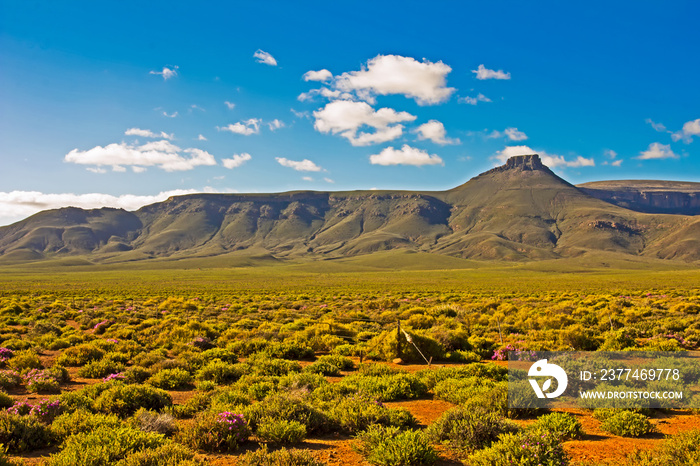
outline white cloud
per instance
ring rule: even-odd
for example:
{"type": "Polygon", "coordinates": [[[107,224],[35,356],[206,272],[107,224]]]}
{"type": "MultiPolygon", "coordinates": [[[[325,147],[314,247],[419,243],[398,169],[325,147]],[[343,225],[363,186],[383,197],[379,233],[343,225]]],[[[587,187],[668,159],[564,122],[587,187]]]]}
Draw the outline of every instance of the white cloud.
{"type": "Polygon", "coordinates": [[[270,53],[262,51],[263,50],[259,49],[253,54],[257,62],[265,64],[272,66],[277,66],[277,61],[270,53]]]}
{"type": "Polygon", "coordinates": [[[622,159],[611,162],[611,165],[616,167],[620,167],[623,161],[624,160],[620,160],[622,159]]]}
{"type": "Polygon", "coordinates": [[[355,92],[360,99],[373,103],[375,95],[382,95],[399,94],[416,100],[418,104],[423,105],[437,104],[447,100],[456,89],[446,87],[446,77],[452,68],[442,62],[433,63],[426,60],[420,62],[412,58],[394,55],[378,55],[368,61],[366,65],[359,71],[347,72],[335,78],[335,88],[347,92],[355,92]]]}
{"type": "Polygon", "coordinates": [[[527,135],[523,132],[514,127],[509,127],[511,128],[506,128],[504,132],[509,139],[513,141],[522,141],[528,139],[527,135]]]}
{"type": "Polygon", "coordinates": [[[308,176],[305,176],[301,178],[305,181],[309,181],[310,182],[314,181],[313,177],[308,176]]]}
{"type": "Polygon", "coordinates": [[[177,111],[171,114],[169,114],[165,111],[162,112],[163,116],[170,118],[174,118],[178,116],[179,115],[177,111]]]}
{"type": "Polygon", "coordinates": [[[251,155],[247,153],[242,153],[240,154],[234,154],[232,158],[228,159],[222,159],[222,163],[225,168],[231,169],[239,167],[247,161],[252,159],[251,155]]]}
{"type": "Polygon", "coordinates": [[[136,166],[132,166],[132,171],[135,173],[142,173],[146,171],[147,171],[147,169],[146,167],[136,166]]]}
{"type": "MultiPolygon", "coordinates": [[[[163,201],[172,196],[191,194],[199,192],[207,192],[211,193],[222,192],[206,186],[203,190],[181,189],[161,192],[155,195],[140,195],[126,194],[118,196],[100,193],[77,194],[73,193],[44,193],[36,191],[22,191],[0,192],[0,225],[7,224],[20,220],[43,210],[73,206],[85,209],[92,209],[106,207],[121,208],[127,210],[135,210],[145,205],[163,201]]],[[[228,190],[223,192],[234,192],[228,190]]]]}
{"type": "Polygon", "coordinates": [[[334,180],[327,177],[324,177],[323,180],[328,183],[332,184],[336,182],[334,180]]]}
{"type": "Polygon", "coordinates": [[[502,70],[495,70],[487,69],[483,64],[479,65],[477,70],[472,70],[472,72],[476,74],[476,79],[481,80],[493,79],[502,80],[507,80],[511,79],[510,73],[503,72],[502,70]]]}
{"type": "Polygon", "coordinates": [[[403,134],[403,126],[397,123],[407,121],[413,121],[417,117],[406,112],[398,112],[390,108],[382,108],[375,111],[371,106],[364,102],[357,102],[342,100],[329,103],[322,109],[313,112],[315,119],[314,127],[318,132],[337,134],[349,140],[353,146],[362,146],[390,141],[399,137],[403,134]],[[368,126],[376,130],[371,133],[363,132],[357,133],[362,126],[368,126]]]}
{"type": "Polygon", "coordinates": [[[671,158],[676,159],[680,157],[672,151],[669,145],[665,145],[655,142],[656,143],[651,143],[646,151],[642,151],[638,157],[635,158],[642,160],[663,159],[671,158]]]}
{"type": "Polygon", "coordinates": [[[476,97],[472,97],[468,96],[458,99],[458,102],[465,103],[471,105],[477,105],[478,102],[492,102],[492,100],[481,93],[479,93],[476,97]]]}
{"type": "Polygon", "coordinates": [[[224,103],[229,110],[233,110],[235,107],[235,103],[229,101],[225,101],[224,103]]]}
{"type": "Polygon", "coordinates": [[[239,122],[223,127],[217,127],[217,130],[222,131],[228,131],[236,134],[247,135],[258,134],[260,130],[261,119],[252,118],[245,121],[239,122]]]}
{"type": "Polygon", "coordinates": [[[700,118],[695,120],[686,122],[683,126],[681,131],[672,134],[672,139],[675,141],[682,140],[688,145],[692,140],[693,136],[700,136],[700,118]]]}
{"type": "Polygon", "coordinates": [[[206,112],[207,111],[203,108],[195,104],[192,104],[188,110],[188,113],[192,113],[193,110],[198,110],[202,112],[206,112]]]}
{"type": "Polygon", "coordinates": [[[618,155],[616,151],[610,149],[606,149],[604,152],[604,155],[609,158],[611,159],[615,159],[617,156],[618,155]]]}
{"type": "Polygon", "coordinates": [[[592,159],[587,159],[581,156],[577,156],[576,160],[566,160],[564,156],[559,155],[549,154],[543,151],[537,151],[525,145],[519,146],[507,146],[501,151],[496,152],[491,158],[496,160],[504,164],[510,157],[524,155],[538,154],[543,164],[551,168],[556,168],[560,167],[564,168],[568,167],[572,168],[590,166],[595,166],[595,161],[592,159]]]}
{"type": "Polygon", "coordinates": [[[315,71],[309,71],[303,75],[304,81],[315,81],[324,82],[330,80],[333,76],[331,72],[326,69],[315,71]]]}
{"type": "Polygon", "coordinates": [[[130,128],[125,131],[124,135],[130,135],[151,138],[162,138],[170,140],[174,139],[174,134],[168,134],[164,132],[157,134],[151,131],[137,128],[130,128]]]}
{"type": "Polygon", "coordinates": [[[91,166],[93,172],[97,172],[104,167],[111,167],[113,171],[122,172],[126,170],[125,166],[135,167],[133,166],[144,167],[154,166],[167,171],[181,171],[190,170],[198,166],[206,166],[217,165],[214,157],[206,151],[194,148],[182,149],[166,140],[148,142],[140,146],[127,144],[123,142],[118,144],[114,143],[104,147],[98,146],[86,151],[75,149],[71,151],[65,156],[64,161],[78,164],[91,166]]]}
{"type": "Polygon", "coordinates": [[[163,67],[162,71],[150,71],[150,74],[157,75],[161,75],[165,81],[173,77],[177,76],[177,72],[178,66],[172,66],[170,67],[167,66],[163,67]]]}
{"type": "Polygon", "coordinates": [[[271,131],[274,131],[281,128],[285,127],[285,123],[277,119],[272,120],[272,121],[267,123],[268,126],[271,131]]]}
{"type": "Polygon", "coordinates": [[[645,121],[646,123],[651,125],[654,130],[658,132],[667,132],[667,129],[664,124],[655,122],[649,118],[648,117],[645,121]]]}
{"type": "Polygon", "coordinates": [[[322,168],[311,161],[307,159],[300,161],[295,161],[280,157],[276,157],[277,162],[281,165],[287,167],[292,168],[297,171],[307,171],[318,172],[322,170],[322,168]]]}
{"type": "Polygon", "coordinates": [[[378,154],[370,155],[370,164],[387,166],[392,165],[411,165],[415,166],[432,165],[444,165],[443,161],[439,156],[434,154],[430,155],[426,151],[411,147],[405,144],[399,150],[392,147],[387,147],[378,154]]]}
{"type": "Polygon", "coordinates": [[[326,98],[330,100],[342,99],[347,100],[354,100],[354,96],[352,94],[338,90],[332,90],[326,87],[324,87],[317,89],[313,89],[308,92],[300,94],[297,98],[300,101],[304,101],[313,100],[317,96],[321,96],[326,98]]]}
{"type": "Polygon", "coordinates": [[[443,123],[437,120],[431,120],[421,125],[412,132],[418,133],[418,140],[430,140],[435,143],[440,145],[453,144],[459,144],[459,139],[447,138],[445,129],[443,123]]]}
{"type": "Polygon", "coordinates": [[[207,141],[207,138],[201,134],[199,134],[197,140],[202,141],[207,141]]]}

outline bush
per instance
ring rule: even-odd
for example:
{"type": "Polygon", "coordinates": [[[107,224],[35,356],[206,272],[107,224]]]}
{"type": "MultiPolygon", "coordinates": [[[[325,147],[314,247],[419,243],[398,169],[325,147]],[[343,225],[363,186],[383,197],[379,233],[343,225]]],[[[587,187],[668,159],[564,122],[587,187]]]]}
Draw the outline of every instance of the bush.
{"type": "Polygon", "coordinates": [[[91,361],[79,369],[78,376],[86,378],[103,378],[111,374],[118,373],[124,370],[124,364],[108,359],[102,359],[100,360],[91,361]]]}
{"type": "Polygon", "coordinates": [[[435,451],[428,441],[423,432],[411,430],[402,431],[395,427],[386,427],[373,425],[356,437],[359,443],[355,447],[366,459],[371,464],[386,466],[411,466],[430,465],[436,462],[438,457],[435,451]]]}
{"type": "MultiPolygon", "coordinates": [[[[398,357],[398,350],[396,330],[388,330],[371,340],[368,345],[375,348],[368,356],[375,356],[380,359],[386,361],[390,361],[398,357]]],[[[444,359],[445,355],[445,349],[439,342],[432,338],[413,331],[408,332],[414,344],[415,344],[426,358],[436,360],[444,359]]],[[[420,363],[425,362],[420,353],[415,349],[414,345],[407,341],[405,335],[401,334],[402,359],[406,362],[411,362],[420,363]]]]}
{"type": "Polygon", "coordinates": [[[664,440],[659,448],[649,451],[637,451],[627,457],[626,465],[631,466],[678,466],[695,465],[700,464],[700,429],[694,429],[689,431],[679,433],[668,437],[664,440]]]}
{"type": "Polygon", "coordinates": [[[540,416],[535,423],[534,426],[535,427],[559,437],[562,440],[567,440],[580,439],[584,433],[580,422],[573,416],[567,413],[556,412],[540,416]]]}
{"type": "Polygon", "coordinates": [[[400,373],[392,375],[380,377],[376,376],[364,376],[356,375],[345,377],[338,384],[348,388],[355,392],[363,394],[382,401],[406,400],[419,398],[427,395],[428,391],[427,386],[413,374],[400,373]]]}
{"type": "Polygon", "coordinates": [[[455,407],[445,412],[427,429],[426,433],[433,442],[445,442],[454,448],[472,451],[487,447],[497,440],[498,436],[505,432],[515,432],[518,428],[496,413],[484,410],[461,407],[455,407]]]}
{"type": "Polygon", "coordinates": [[[296,396],[285,394],[275,394],[268,397],[263,401],[258,403],[253,404],[244,408],[244,413],[249,422],[251,428],[256,429],[258,424],[266,419],[292,420],[298,422],[307,428],[307,432],[311,433],[323,431],[327,429],[329,422],[328,416],[296,396]]]}
{"type": "Polygon", "coordinates": [[[189,372],[179,368],[173,369],[164,369],[153,375],[146,383],[158,388],[171,390],[186,387],[191,385],[192,377],[189,372]]]}
{"type": "Polygon", "coordinates": [[[101,426],[109,428],[117,428],[121,426],[122,422],[118,417],[114,415],[96,414],[84,409],[79,409],[69,413],[64,413],[57,417],[50,426],[51,431],[58,441],[61,441],[72,435],[85,432],[91,432],[101,426]]]}
{"type": "Polygon", "coordinates": [[[313,391],[322,386],[328,385],[329,383],[322,375],[306,372],[302,372],[300,373],[291,373],[280,378],[277,385],[279,389],[298,390],[302,390],[313,391]]]}
{"type": "Polygon", "coordinates": [[[315,460],[309,450],[289,449],[283,448],[270,452],[265,444],[259,450],[249,452],[239,457],[239,464],[242,466],[323,466],[323,463],[315,460]]]}
{"type": "Polygon", "coordinates": [[[17,453],[39,449],[47,447],[52,441],[52,436],[49,429],[35,417],[10,413],[3,410],[0,414],[0,444],[4,445],[10,453],[17,453]]]}
{"type": "Polygon", "coordinates": [[[41,369],[43,366],[36,352],[32,350],[25,350],[14,353],[14,357],[9,360],[7,364],[12,369],[18,372],[24,372],[33,369],[41,369]]]}
{"type": "Polygon", "coordinates": [[[260,421],[256,430],[256,435],[264,440],[274,444],[295,444],[303,441],[306,437],[306,427],[297,421],[280,419],[267,418],[260,421]]]}
{"type": "Polygon", "coordinates": [[[144,408],[157,411],[172,404],[172,400],[169,394],[161,389],[157,389],[147,385],[130,385],[117,384],[107,389],[96,398],[93,404],[94,409],[101,412],[115,414],[121,417],[127,417],[134,413],[140,408],[144,408]]]}
{"type": "Polygon", "coordinates": [[[356,395],[352,397],[347,397],[338,402],[334,400],[330,403],[327,411],[329,416],[334,423],[338,425],[341,430],[352,434],[364,430],[373,424],[403,428],[412,427],[416,426],[417,422],[413,415],[406,409],[391,409],[387,408],[380,402],[369,397],[361,395],[356,395]]]}
{"type": "Polygon", "coordinates": [[[301,366],[298,362],[281,359],[268,359],[264,356],[260,356],[260,352],[247,360],[247,364],[249,365],[252,374],[267,376],[282,376],[294,372],[301,372],[301,366]]]}
{"type": "Polygon", "coordinates": [[[62,353],[56,360],[56,364],[64,366],[81,366],[91,361],[100,359],[104,356],[105,352],[92,344],[83,344],[65,349],[62,353]]]}
{"type": "Polygon", "coordinates": [[[186,447],[173,442],[168,442],[154,449],[139,451],[130,455],[125,459],[116,464],[119,466],[203,466],[210,463],[196,458],[195,453],[186,447]]]}
{"type": "Polygon", "coordinates": [[[15,371],[9,370],[2,370],[0,373],[0,387],[7,390],[13,388],[17,386],[21,383],[22,379],[20,374],[15,371]]]}
{"type": "Polygon", "coordinates": [[[569,459],[558,437],[554,435],[536,429],[532,429],[516,433],[509,433],[501,435],[498,442],[493,443],[491,447],[478,451],[468,459],[468,464],[475,466],[508,466],[514,464],[520,466],[564,466],[569,464],[569,459]]]}
{"type": "Polygon", "coordinates": [[[196,374],[196,380],[209,380],[219,384],[229,384],[234,382],[240,378],[243,374],[242,370],[236,365],[219,360],[213,360],[208,363],[199,370],[196,374]]]}
{"type": "Polygon", "coordinates": [[[60,385],[53,373],[46,370],[32,369],[23,376],[27,390],[32,393],[45,392],[60,392],[60,385]]]}
{"type": "Polygon", "coordinates": [[[0,409],[3,409],[11,407],[14,403],[14,401],[12,397],[6,393],[1,391],[0,392],[0,409]]]}
{"type": "Polygon", "coordinates": [[[151,376],[151,372],[139,366],[132,366],[125,370],[122,374],[126,383],[135,384],[139,384],[143,383],[151,376]]]}
{"type": "Polygon", "coordinates": [[[247,440],[250,434],[250,430],[243,415],[226,412],[219,413],[205,412],[196,416],[193,422],[183,427],[177,434],[177,439],[182,443],[192,448],[213,451],[235,451],[239,445],[247,440]]]}
{"type": "Polygon", "coordinates": [[[638,437],[656,431],[645,415],[629,411],[621,411],[607,418],[601,423],[601,429],[615,435],[627,437],[638,437]]]}
{"type": "Polygon", "coordinates": [[[348,371],[354,369],[354,364],[352,360],[344,356],[334,355],[325,355],[320,357],[313,363],[305,368],[304,369],[305,371],[328,376],[339,375],[341,371],[348,371]]]}
{"type": "Polygon", "coordinates": [[[61,451],[51,456],[47,462],[47,466],[110,466],[136,452],[148,449],[154,449],[164,445],[167,441],[162,435],[149,432],[145,432],[129,427],[119,427],[99,426],[93,431],[78,433],[67,438],[61,451]]]}
{"type": "Polygon", "coordinates": [[[134,422],[140,430],[147,432],[153,432],[169,436],[176,432],[177,428],[174,417],[168,414],[151,411],[141,408],[134,415],[134,422]]]}

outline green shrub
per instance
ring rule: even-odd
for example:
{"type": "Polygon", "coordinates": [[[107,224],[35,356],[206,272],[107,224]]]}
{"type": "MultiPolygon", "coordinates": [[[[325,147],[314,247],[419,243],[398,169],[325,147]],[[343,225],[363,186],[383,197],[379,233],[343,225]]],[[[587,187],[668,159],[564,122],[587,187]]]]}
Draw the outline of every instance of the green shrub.
{"type": "Polygon", "coordinates": [[[638,437],[656,431],[645,415],[629,411],[621,411],[606,418],[601,424],[601,429],[615,435],[629,437],[638,437]]]}
{"type": "Polygon", "coordinates": [[[472,451],[487,447],[497,440],[498,436],[505,432],[515,432],[517,427],[496,413],[487,410],[461,407],[454,407],[444,413],[427,429],[426,433],[433,442],[445,442],[454,448],[472,451]]]}
{"type": "Polygon", "coordinates": [[[15,351],[14,357],[9,360],[7,364],[11,369],[22,373],[34,369],[41,369],[43,366],[36,352],[32,350],[15,351]]]}
{"type": "Polygon", "coordinates": [[[234,364],[238,362],[238,358],[235,352],[231,351],[232,350],[217,347],[206,350],[201,353],[201,359],[207,362],[218,359],[231,364],[234,364]]]}
{"type": "Polygon", "coordinates": [[[17,414],[10,413],[6,411],[0,411],[0,444],[5,446],[10,453],[17,453],[39,449],[47,447],[52,441],[52,436],[50,430],[34,416],[24,416],[17,414]]]}
{"type": "Polygon", "coordinates": [[[60,386],[58,380],[53,375],[53,373],[46,370],[32,369],[23,376],[23,378],[28,391],[32,393],[47,392],[60,392],[60,386]]]}
{"type": "Polygon", "coordinates": [[[339,375],[341,371],[348,371],[354,369],[354,362],[349,358],[344,356],[334,355],[325,355],[320,357],[312,364],[304,368],[305,371],[328,376],[339,375]]]}
{"type": "Polygon", "coordinates": [[[178,441],[192,448],[210,451],[235,451],[239,445],[247,440],[250,434],[250,429],[243,415],[226,412],[218,413],[206,412],[196,416],[193,422],[186,424],[178,433],[176,437],[178,441]]]}
{"type": "Polygon", "coordinates": [[[407,409],[389,409],[380,402],[369,397],[361,395],[357,395],[350,397],[345,397],[340,402],[332,400],[324,410],[335,424],[343,431],[352,434],[364,430],[373,424],[403,428],[415,427],[417,422],[413,415],[407,409]]]}
{"type": "Polygon", "coordinates": [[[151,376],[151,372],[139,366],[133,366],[126,369],[122,374],[124,377],[124,382],[134,384],[138,384],[143,383],[151,376]]]}
{"type": "Polygon", "coordinates": [[[208,363],[199,370],[196,374],[196,380],[209,380],[219,384],[229,384],[234,382],[240,378],[243,374],[241,368],[236,365],[219,360],[213,360],[208,363]]]}
{"type": "Polygon", "coordinates": [[[367,376],[376,376],[393,375],[399,373],[406,373],[406,371],[402,369],[396,368],[385,364],[373,363],[361,363],[358,367],[358,373],[367,376]]]}
{"type": "Polygon", "coordinates": [[[164,445],[167,441],[164,436],[149,432],[145,432],[129,427],[118,427],[100,426],[91,431],[78,433],[67,438],[61,451],[50,457],[47,462],[47,466],[110,466],[126,458],[131,454],[148,449],[154,449],[164,445]]]}
{"type": "Polygon", "coordinates": [[[499,441],[494,443],[488,448],[478,451],[468,459],[468,464],[475,466],[508,466],[512,465],[525,466],[565,466],[569,464],[569,459],[558,437],[549,433],[535,429],[531,429],[516,433],[507,433],[500,436],[499,441]]]}
{"type": "Polygon", "coordinates": [[[186,387],[191,385],[192,377],[190,373],[180,368],[176,368],[174,369],[164,369],[153,375],[147,382],[149,384],[155,387],[165,389],[172,390],[186,387]]]}
{"type": "Polygon", "coordinates": [[[134,413],[140,408],[144,408],[157,411],[172,404],[171,396],[165,391],[146,385],[126,385],[118,383],[114,385],[103,392],[96,398],[93,404],[94,409],[101,412],[115,414],[121,417],[126,417],[134,413]]]}
{"type": "Polygon", "coordinates": [[[419,398],[427,395],[428,391],[427,386],[413,374],[399,373],[388,376],[370,376],[354,375],[345,377],[338,383],[342,386],[347,387],[356,392],[384,401],[406,400],[419,398]]]}
{"type": "Polygon", "coordinates": [[[291,420],[296,421],[305,426],[308,433],[321,432],[327,430],[329,423],[329,419],[327,415],[301,399],[293,395],[287,394],[275,394],[270,396],[261,402],[253,404],[244,408],[244,414],[251,428],[256,429],[259,422],[265,419],[291,420]]]}
{"type": "Polygon", "coordinates": [[[55,419],[50,427],[53,434],[60,442],[71,435],[84,432],[90,432],[101,426],[115,428],[122,426],[122,421],[115,415],[96,414],[84,409],[78,409],[72,412],[62,414],[55,419]]]}
{"type": "Polygon", "coordinates": [[[304,390],[313,391],[322,386],[330,384],[325,377],[319,374],[304,372],[298,373],[296,372],[280,377],[277,386],[280,390],[284,389],[291,390],[304,390]]]}
{"type": "Polygon", "coordinates": [[[0,392],[0,409],[3,409],[11,407],[14,403],[14,401],[12,397],[6,393],[1,391],[0,392]]]}
{"type": "Polygon", "coordinates": [[[126,459],[119,461],[116,466],[204,466],[210,463],[202,459],[198,459],[193,451],[182,445],[172,442],[168,442],[154,449],[138,451],[126,457],[126,459]]]}
{"type": "Polygon", "coordinates": [[[306,437],[306,427],[297,421],[281,419],[266,418],[259,422],[256,431],[256,435],[262,439],[273,444],[294,444],[302,442],[306,437]]]}
{"type": "Polygon", "coordinates": [[[566,413],[556,412],[540,416],[533,426],[557,436],[562,440],[567,440],[580,439],[584,434],[581,424],[573,415],[566,413]]]}
{"type": "Polygon", "coordinates": [[[0,387],[6,390],[13,388],[21,384],[22,379],[19,373],[9,370],[0,370],[0,387]]]}
{"type": "Polygon", "coordinates": [[[102,359],[89,362],[78,370],[78,376],[86,378],[103,378],[111,374],[118,373],[124,370],[125,366],[121,363],[108,359],[102,359]]]}
{"type": "Polygon", "coordinates": [[[626,466],[678,466],[695,465],[700,464],[700,429],[694,429],[666,437],[658,449],[652,450],[636,451],[627,457],[626,466]]]}
{"type": "MultiPolygon", "coordinates": [[[[420,350],[423,356],[415,349],[414,345],[408,342],[404,334],[401,335],[401,343],[402,353],[401,358],[406,362],[424,363],[423,355],[428,359],[439,360],[444,359],[446,353],[444,348],[439,342],[432,338],[414,331],[407,332],[410,336],[412,341],[420,350]]],[[[396,330],[389,330],[382,333],[369,342],[368,345],[374,348],[370,355],[385,361],[391,361],[398,357],[398,343],[396,330]]]]}
{"type": "Polygon", "coordinates": [[[323,463],[316,461],[309,450],[291,449],[282,448],[274,451],[269,451],[265,444],[260,449],[248,452],[246,454],[239,457],[239,464],[242,466],[323,466],[323,463]]]}
{"type": "Polygon", "coordinates": [[[101,359],[106,352],[90,343],[87,344],[83,344],[65,349],[62,353],[56,360],[56,364],[64,366],[81,366],[91,361],[101,359]]]}
{"type": "Polygon", "coordinates": [[[438,456],[423,432],[411,430],[402,431],[396,427],[387,427],[374,425],[356,436],[358,443],[355,447],[366,459],[370,464],[386,466],[411,466],[430,465],[436,462],[438,456]]]}
{"type": "Polygon", "coordinates": [[[252,356],[246,361],[250,368],[252,374],[267,376],[282,376],[292,372],[301,372],[301,366],[298,362],[281,359],[268,359],[259,353],[252,356]]]}

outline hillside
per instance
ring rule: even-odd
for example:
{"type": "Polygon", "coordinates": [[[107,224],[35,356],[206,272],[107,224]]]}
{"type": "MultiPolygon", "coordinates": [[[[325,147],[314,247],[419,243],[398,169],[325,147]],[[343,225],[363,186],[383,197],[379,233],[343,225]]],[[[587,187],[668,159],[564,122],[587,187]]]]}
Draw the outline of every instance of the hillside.
{"type": "Polygon", "coordinates": [[[132,212],[109,208],[90,210],[67,208],[41,212],[15,224],[0,228],[0,261],[9,262],[75,257],[95,264],[143,260],[243,255],[265,261],[307,258],[338,258],[396,249],[480,260],[526,261],[575,257],[601,251],[639,257],[693,261],[700,260],[700,217],[641,213],[605,202],[566,182],[543,165],[537,155],[512,157],[506,164],[484,173],[451,190],[436,192],[386,191],[318,192],[293,192],[274,194],[198,194],[174,197],[132,212]]]}
{"type": "Polygon", "coordinates": [[[700,183],[692,182],[661,181],[649,180],[615,180],[613,181],[600,181],[581,184],[576,186],[589,195],[608,202],[637,211],[651,213],[666,213],[688,215],[700,215],[700,183]]]}

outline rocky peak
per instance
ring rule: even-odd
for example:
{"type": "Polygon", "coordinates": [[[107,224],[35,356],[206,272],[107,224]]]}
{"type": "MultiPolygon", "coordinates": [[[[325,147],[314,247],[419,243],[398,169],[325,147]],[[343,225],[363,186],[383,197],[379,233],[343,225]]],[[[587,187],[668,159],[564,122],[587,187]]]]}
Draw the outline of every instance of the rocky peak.
{"type": "Polygon", "coordinates": [[[513,156],[508,159],[504,167],[506,169],[534,170],[545,168],[541,161],[538,154],[531,154],[529,155],[513,156]]]}

